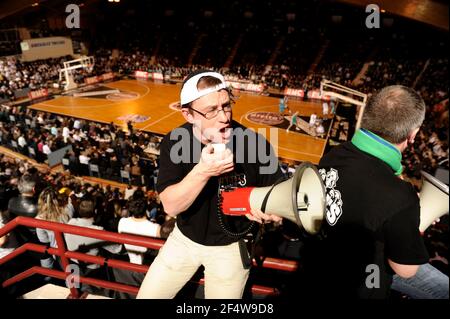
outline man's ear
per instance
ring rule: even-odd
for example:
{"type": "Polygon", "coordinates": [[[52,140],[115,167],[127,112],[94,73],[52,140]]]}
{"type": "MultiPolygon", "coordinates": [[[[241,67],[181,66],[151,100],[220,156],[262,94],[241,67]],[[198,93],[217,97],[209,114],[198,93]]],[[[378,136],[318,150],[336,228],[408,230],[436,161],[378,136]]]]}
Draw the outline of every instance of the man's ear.
{"type": "Polygon", "coordinates": [[[408,136],[408,144],[413,144],[416,136],[420,129],[421,128],[417,128],[413,130],[408,136]]]}
{"type": "Polygon", "coordinates": [[[182,114],[186,121],[192,124],[193,124],[194,120],[192,113],[190,112],[188,108],[182,108],[181,110],[181,114],[182,114]]]}

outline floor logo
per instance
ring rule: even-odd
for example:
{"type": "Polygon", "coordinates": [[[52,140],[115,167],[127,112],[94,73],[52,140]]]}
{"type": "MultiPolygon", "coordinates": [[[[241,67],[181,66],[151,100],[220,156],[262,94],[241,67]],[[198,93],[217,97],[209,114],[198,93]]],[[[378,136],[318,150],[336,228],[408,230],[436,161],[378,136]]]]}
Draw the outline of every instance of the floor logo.
{"type": "Polygon", "coordinates": [[[128,114],[117,118],[117,120],[123,121],[124,122],[128,122],[139,123],[144,122],[150,119],[150,118],[151,117],[142,115],[134,114],[128,114]]]}
{"type": "Polygon", "coordinates": [[[271,112],[251,112],[253,113],[249,113],[246,117],[249,121],[259,124],[269,125],[274,126],[282,124],[285,120],[283,116],[277,113],[271,112]]]}
{"type": "Polygon", "coordinates": [[[320,133],[316,130],[316,126],[311,127],[308,122],[309,122],[310,118],[309,116],[296,116],[297,125],[294,126],[294,129],[290,130],[291,126],[290,126],[292,119],[292,115],[287,116],[279,113],[273,112],[251,112],[246,115],[246,119],[251,122],[262,125],[272,126],[277,128],[286,130],[292,132],[307,134],[311,136],[323,138],[325,137],[330,125],[331,121],[327,120],[320,120],[321,127],[323,131],[320,133]]]}
{"type": "Polygon", "coordinates": [[[117,93],[107,94],[106,99],[115,101],[119,101],[135,99],[139,97],[140,96],[136,93],[130,92],[121,92],[117,93]]]}

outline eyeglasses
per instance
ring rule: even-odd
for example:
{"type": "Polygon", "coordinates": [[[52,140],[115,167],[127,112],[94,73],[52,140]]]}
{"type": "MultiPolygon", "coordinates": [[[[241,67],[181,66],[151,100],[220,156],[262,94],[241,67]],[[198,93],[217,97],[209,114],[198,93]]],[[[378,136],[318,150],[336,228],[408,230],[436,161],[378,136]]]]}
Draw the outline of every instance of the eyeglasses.
{"type": "Polygon", "coordinates": [[[188,108],[194,111],[201,115],[205,118],[209,120],[214,118],[218,115],[220,111],[222,111],[226,113],[231,112],[234,102],[230,100],[230,101],[224,104],[223,104],[221,108],[217,107],[216,107],[212,110],[209,111],[205,113],[203,113],[191,107],[188,108]]]}

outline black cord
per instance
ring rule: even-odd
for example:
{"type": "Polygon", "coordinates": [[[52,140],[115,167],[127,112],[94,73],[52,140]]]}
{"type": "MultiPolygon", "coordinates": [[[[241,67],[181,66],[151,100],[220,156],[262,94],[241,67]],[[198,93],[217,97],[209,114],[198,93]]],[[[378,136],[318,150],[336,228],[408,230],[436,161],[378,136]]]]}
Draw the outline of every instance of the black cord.
{"type": "Polygon", "coordinates": [[[232,238],[239,239],[243,238],[244,237],[253,230],[257,223],[253,221],[251,223],[244,231],[238,232],[233,232],[231,231],[227,228],[223,219],[224,213],[223,215],[222,208],[222,199],[220,186],[218,187],[217,202],[218,202],[217,213],[219,225],[225,234],[232,238]]]}
{"type": "MultiPolygon", "coordinates": [[[[217,197],[218,205],[217,209],[218,221],[220,226],[224,232],[226,234],[230,237],[237,239],[240,239],[244,237],[254,229],[257,224],[257,222],[252,221],[248,228],[243,231],[235,233],[231,231],[227,228],[223,219],[224,213],[223,215],[222,204],[221,188],[219,184],[217,197]]],[[[268,198],[275,186],[287,179],[284,177],[280,177],[272,186],[266,195],[263,201],[261,209],[262,212],[265,213],[266,206],[268,198]]]]}

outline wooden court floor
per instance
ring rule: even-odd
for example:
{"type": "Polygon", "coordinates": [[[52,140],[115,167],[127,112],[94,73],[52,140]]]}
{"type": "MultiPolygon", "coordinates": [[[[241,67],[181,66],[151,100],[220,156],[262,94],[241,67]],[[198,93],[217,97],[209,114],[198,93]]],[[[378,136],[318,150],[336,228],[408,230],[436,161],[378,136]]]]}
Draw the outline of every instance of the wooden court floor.
{"type": "MultiPolygon", "coordinates": [[[[174,128],[184,123],[182,115],[178,111],[168,108],[170,104],[179,100],[180,85],[157,83],[149,81],[129,80],[121,80],[103,85],[110,89],[117,89],[129,96],[121,100],[93,97],[82,97],[64,96],[32,105],[33,109],[107,123],[113,122],[117,125],[126,128],[126,122],[132,115],[137,121],[132,124],[137,129],[164,135],[174,128]]],[[[326,139],[314,137],[291,130],[288,134],[285,129],[276,128],[272,127],[272,132],[276,132],[278,141],[275,145],[278,157],[291,162],[309,161],[317,165],[325,149],[326,139]]],[[[233,118],[242,124],[255,130],[266,129],[266,136],[271,142],[277,139],[270,136],[270,126],[250,122],[245,116],[251,112],[278,112],[279,99],[245,92],[233,91],[236,98],[236,104],[233,110],[233,118]]],[[[288,103],[290,109],[294,112],[299,111],[299,116],[308,116],[314,112],[320,117],[322,113],[321,103],[308,102],[290,99],[288,103]]]]}

